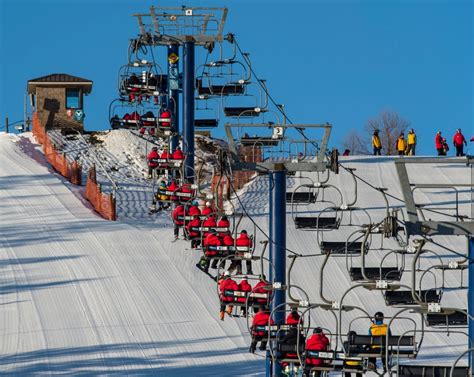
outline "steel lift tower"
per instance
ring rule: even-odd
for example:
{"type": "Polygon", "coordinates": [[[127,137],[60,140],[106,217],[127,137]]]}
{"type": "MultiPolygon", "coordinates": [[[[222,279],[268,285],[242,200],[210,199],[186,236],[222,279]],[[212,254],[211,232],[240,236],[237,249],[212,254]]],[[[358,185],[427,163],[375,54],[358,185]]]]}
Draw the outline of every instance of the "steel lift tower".
{"type": "MultiPolygon", "coordinates": [[[[337,171],[337,150],[328,161],[326,156],[327,146],[332,127],[329,123],[323,124],[277,124],[270,122],[266,123],[237,123],[233,124],[227,123],[225,128],[230,150],[233,170],[253,171],[262,174],[268,174],[269,180],[269,229],[270,261],[269,278],[273,284],[274,294],[270,309],[276,325],[283,325],[285,321],[285,312],[281,309],[286,303],[286,175],[298,172],[323,172],[329,169],[337,171]],[[322,131],[322,137],[316,140],[312,140],[305,137],[301,139],[290,138],[289,134],[294,133],[301,138],[302,130],[311,131],[322,131]],[[242,159],[242,148],[251,148],[253,156],[259,156],[260,161],[250,162],[242,159]],[[268,135],[262,136],[250,136],[245,130],[251,132],[264,130],[268,135]],[[244,137],[235,137],[233,129],[243,133],[244,137]],[[311,153],[307,153],[309,144],[315,146],[311,153]],[[266,150],[270,157],[265,157],[266,150]],[[298,145],[300,149],[293,149],[298,145]]],[[[267,351],[267,376],[282,376],[282,366],[278,363],[270,364],[270,357],[267,351]]]]}
{"type": "MultiPolygon", "coordinates": [[[[179,133],[178,115],[179,111],[179,76],[178,61],[181,60],[179,56],[179,47],[182,47],[183,73],[182,91],[183,97],[183,151],[186,157],[185,162],[185,180],[192,184],[194,180],[194,126],[195,56],[195,46],[202,46],[212,52],[215,44],[223,41],[223,31],[228,11],[227,7],[219,8],[195,7],[151,7],[149,13],[132,15],[137,18],[140,33],[136,40],[137,46],[166,46],[168,50],[168,105],[174,117],[175,130],[179,133]]],[[[177,147],[178,141],[176,137],[172,141],[172,148],[177,147]]]]}

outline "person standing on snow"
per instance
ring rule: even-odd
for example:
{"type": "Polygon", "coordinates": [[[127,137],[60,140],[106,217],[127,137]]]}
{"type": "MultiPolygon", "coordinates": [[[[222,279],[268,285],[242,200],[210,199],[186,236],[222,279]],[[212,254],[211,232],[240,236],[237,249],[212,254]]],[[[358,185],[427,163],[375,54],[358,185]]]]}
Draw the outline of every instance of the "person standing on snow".
{"type": "Polygon", "coordinates": [[[463,150],[465,144],[467,147],[467,142],[464,136],[461,132],[461,129],[458,128],[453,138],[453,144],[456,149],[456,156],[464,156],[464,152],[463,150]]]}
{"type": "Polygon", "coordinates": [[[414,156],[415,155],[415,151],[417,140],[417,138],[413,128],[411,128],[408,134],[407,141],[407,147],[406,154],[410,156],[414,156]]]}
{"type": "Polygon", "coordinates": [[[438,156],[443,156],[443,139],[441,134],[441,130],[436,133],[435,140],[435,147],[438,153],[438,156]]]}
{"type": "Polygon", "coordinates": [[[376,155],[381,155],[382,144],[379,135],[379,130],[374,130],[372,138],[373,154],[376,155]]]}
{"type": "Polygon", "coordinates": [[[406,142],[403,131],[398,138],[396,144],[396,149],[398,153],[399,156],[403,156],[405,153],[407,146],[406,142]]]}
{"type": "Polygon", "coordinates": [[[449,151],[449,146],[447,142],[446,138],[442,138],[442,155],[445,156],[446,156],[448,151],[449,151]]]}

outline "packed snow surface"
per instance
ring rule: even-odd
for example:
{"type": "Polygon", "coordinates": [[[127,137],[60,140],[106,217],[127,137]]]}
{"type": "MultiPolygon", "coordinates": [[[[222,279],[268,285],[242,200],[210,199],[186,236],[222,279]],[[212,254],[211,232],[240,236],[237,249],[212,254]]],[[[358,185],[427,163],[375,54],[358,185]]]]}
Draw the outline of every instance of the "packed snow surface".
{"type": "MultiPolygon", "coordinates": [[[[244,319],[227,317],[222,323],[218,318],[218,301],[215,282],[194,267],[200,255],[184,241],[172,242],[172,225],[168,214],[147,214],[154,184],[143,178],[147,144],[123,131],[104,135],[93,153],[81,139],[71,140],[55,135],[65,151],[75,151],[81,163],[86,166],[99,159],[118,185],[117,198],[120,221],[110,222],[99,218],[80,194],[81,189],[69,184],[51,170],[30,135],[15,136],[0,133],[1,158],[0,173],[0,264],[2,268],[1,320],[2,352],[1,373],[15,375],[86,375],[241,376],[264,375],[265,364],[262,354],[252,355],[247,352],[250,339],[244,319]]],[[[385,203],[381,194],[360,181],[357,190],[357,206],[368,211],[353,211],[350,223],[346,212],[340,230],[323,233],[324,240],[345,241],[348,235],[370,221],[380,221],[385,215],[385,203]]],[[[393,196],[402,197],[392,158],[350,158],[342,161],[345,166],[356,168],[356,174],[376,187],[386,187],[393,196]]],[[[464,334],[426,333],[418,358],[412,362],[449,364],[466,349],[467,339],[464,334]]],[[[287,206],[287,247],[300,255],[320,254],[315,231],[296,230],[292,218],[296,215],[316,215],[330,204],[319,202],[311,205],[287,206]]],[[[260,176],[242,190],[232,203],[241,212],[241,204],[264,233],[268,231],[268,178],[260,176]]],[[[470,183],[470,169],[456,164],[434,164],[429,166],[415,165],[409,167],[410,175],[416,183],[470,183]]],[[[335,257],[329,259],[323,279],[323,296],[330,301],[340,301],[345,291],[352,286],[346,264],[360,265],[359,257],[351,261],[335,257]]],[[[303,288],[311,302],[320,302],[320,269],[323,257],[297,258],[291,274],[291,283],[303,288]]],[[[399,309],[386,307],[381,292],[356,288],[346,296],[344,304],[360,306],[370,314],[382,309],[386,316],[394,315],[399,309]]],[[[466,308],[466,290],[461,288],[461,271],[448,271],[445,275],[446,290],[441,301],[442,306],[466,308]]],[[[343,197],[334,189],[325,189],[324,198],[338,205],[352,201],[355,193],[352,177],[343,171],[328,182],[341,190],[343,197]]],[[[452,214],[456,198],[451,189],[416,194],[424,204],[433,203],[452,214]]],[[[364,335],[371,323],[356,311],[342,314],[342,332],[352,329],[364,335]]],[[[337,331],[334,317],[330,312],[318,309],[311,312],[311,325],[337,331]]],[[[440,257],[426,254],[420,262],[423,267],[459,259],[434,244],[428,248],[438,253],[440,257]]],[[[378,267],[385,253],[380,252],[381,238],[374,235],[366,264],[378,267]]],[[[466,254],[466,242],[464,237],[436,237],[438,243],[466,254]]],[[[288,192],[303,184],[323,180],[324,176],[298,175],[288,178],[288,192]]],[[[470,189],[459,188],[459,211],[470,216],[470,189]]],[[[392,332],[397,335],[414,328],[409,320],[393,322],[392,332]]],[[[250,218],[243,218],[241,227],[253,234],[255,227],[250,218]]],[[[257,254],[261,252],[262,231],[255,231],[257,254]]],[[[383,249],[400,248],[394,240],[384,240],[383,249]]],[[[393,255],[385,259],[384,266],[394,265],[398,259],[393,255]]],[[[404,272],[402,282],[409,284],[411,272],[404,272]]],[[[423,287],[434,285],[434,278],[425,278],[423,287]]],[[[107,177],[98,169],[100,178],[107,189],[107,177]]],[[[401,202],[389,198],[392,207],[402,207],[401,202]]],[[[301,291],[294,289],[293,296],[305,298],[301,291]]],[[[407,313],[406,317],[415,318],[420,329],[419,316],[407,313]]],[[[435,272],[437,286],[441,284],[441,273],[435,272]]],[[[410,270],[410,256],[404,270],[410,270]]]]}

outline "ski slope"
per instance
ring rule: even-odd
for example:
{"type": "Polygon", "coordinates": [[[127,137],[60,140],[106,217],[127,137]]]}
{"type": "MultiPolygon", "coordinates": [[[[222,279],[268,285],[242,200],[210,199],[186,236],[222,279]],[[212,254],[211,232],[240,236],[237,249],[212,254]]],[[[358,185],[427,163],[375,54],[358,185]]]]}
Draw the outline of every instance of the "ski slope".
{"type": "MultiPolygon", "coordinates": [[[[186,241],[171,242],[172,234],[171,222],[166,214],[147,216],[147,196],[135,198],[127,189],[149,193],[149,183],[139,179],[139,166],[133,172],[123,172],[122,195],[128,202],[120,206],[119,222],[110,222],[100,219],[80,195],[80,191],[53,173],[28,137],[0,134],[1,157],[0,174],[0,264],[2,268],[1,325],[2,335],[0,373],[9,374],[139,375],[256,376],[264,374],[264,358],[247,352],[250,339],[244,320],[228,318],[224,322],[218,321],[218,301],[215,282],[194,267],[199,257],[198,252],[189,250],[186,241]]],[[[242,202],[252,219],[244,218],[242,227],[252,232],[256,221],[265,233],[268,229],[268,179],[261,175],[241,191],[232,202],[238,211],[242,202]]],[[[388,188],[391,194],[402,197],[392,158],[350,158],[342,161],[345,166],[357,168],[356,173],[375,186],[388,188]]],[[[467,339],[463,334],[426,333],[417,363],[451,362],[466,349],[467,339]]],[[[446,164],[410,167],[410,173],[417,183],[470,183],[470,172],[465,166],[446,164]]],[[[306,290],[311,302],[322,302],[319,294],[321,257],[298,258],[291,275],[292,282],[306,290]]],[[[324,294],[329,301],[338,301],[351,285],[344,258],[330,258],[323,280],[324,294]]],[[[291,206],[287,205],[287,248],[305,255],[319,253],[315,231],[296,230],[292,221],[291,206]]],[[[386,307],[380,292],[359,288],[348,295],[343,304],[361,305],[369,314],[381,309],[388,317],[398,310],[386,307]]],[[[373,221],[380,221],[385,215],[384,201],[380,193],[359,182],[357,206],[367,209],[373,221]]],[[[341,189],[346,203],[354,196],[352,177],[343,172],[328,181],[341,189]]],[[[466,307],[466,289],[451,289],[443,295],[442,306],[466,307]]],[[[453,205],[453,194],[447,190],[418,196],[423,202],[435,202],[447,208],[453,205]]],[[[315,309],[311,314],[311,323],[336,331],[332,313],[315,309]]],[[[466,241],[461,237],[439,237],[437,241],[462,253],[466,253],[466,241]]],[[[343,226],[337,231],[326,232],[323,239],[343,241],[358,226],[343,226]]],[[[314,174],[288,178],[288,192],[300,184],[319,180],[314,174]]],[[[367,265],[378,266],[383,254],[376,251],[379,240],[374,238],[367,265]]],[[[461,211],[470,215],[470,191],[460,188],[461,211]]],[[[316,214],[325,207],[323,203],[297,207],[299,213],[316,214]]],[[[110,160],[119,161],[120,147],[105,146],[103,153],[111,154],[110,160]]],[[[370,323],[363,319],[355,321],[353,329],[365,334],[370,323]]],[[[367,224],[367,216],[359,211],[354,211],[352,224],[367,224]]],[[[342,330],[347,331],[351,320],[361,314],[343,313],[342,330]]],[[[445,280],[450,287],[459,284],[460,275],[447,274],[445,280]]],[[[407,330],[407,323],[395,322],[392,330],[395,335],[407,330]]],[[[338,203],[338,193],[327,189],[325,199],[338,203]]],[[[437,263],[438,259],[426,255],[421,261],[424,267],[437,263]]],[[[429,248],[443,253],[443,260],[456,259],[435,247],[429,248]]],[[[384,240],[384,247],[398,247],[393,240],[384,240]]],[[[264,238],[258,230],[255,234],[257,242],[264,238]]],[[[389,200],[393,207],[401,206],[400,202],[389,200]]],[[[129,151],[132,160],[140,160],[129,151]]],[[[403,279],[409,279],[409,272],[405,272],[403,279]]]]}
{"type": "Polygon", "coordinates": [[[230,319],[218,321],[218,302],[213,281],[194,267],[196,256],[186,250],[184,241],[174,244],[170,242],[172,231],[169,226],[139,226],[102,220],[56,175],[42,163],[41,156],[36,152],[38,162],[27,156],[19,147],[27,148],[29,141],[24,138],[1,134],[0,196],[1,216],[0,264],[2,268],[0,304],[1,310],[1,351],[0,373],[14,375],[146,375],[180,376],[263,375],[264,365],[261,358],[247,353],[247,340],[237,322],[230,319]]]}

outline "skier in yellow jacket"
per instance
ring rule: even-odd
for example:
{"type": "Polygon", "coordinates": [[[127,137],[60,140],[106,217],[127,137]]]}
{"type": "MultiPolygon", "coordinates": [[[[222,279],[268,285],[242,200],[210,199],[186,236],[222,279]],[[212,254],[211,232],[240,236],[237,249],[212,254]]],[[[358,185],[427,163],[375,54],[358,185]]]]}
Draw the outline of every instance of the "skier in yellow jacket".
{"type": "Polygon", "coordinates": [[[404,133],[402,132],[398,138],[396,144],[396,149],[400,157],[404,155],[407,148],[407,144],[405,139],[404,137],[404,133]]]}
{"type": "Polygon", "coordinates": [[[413,128],[411,128],[408,134],[407,141],[407,147],[406,154],[412,156],[416,155],[415,154],[415,150],[417,141],[417,138],[413,128]]]}
{"type": "Polygon", "coordinates": [[[378,130],[374,130],[374,132],[372,138],[373,154],[376,155],[381,155],[382,144],[379,136],[379,132],[378,130]]]}

